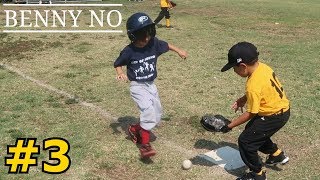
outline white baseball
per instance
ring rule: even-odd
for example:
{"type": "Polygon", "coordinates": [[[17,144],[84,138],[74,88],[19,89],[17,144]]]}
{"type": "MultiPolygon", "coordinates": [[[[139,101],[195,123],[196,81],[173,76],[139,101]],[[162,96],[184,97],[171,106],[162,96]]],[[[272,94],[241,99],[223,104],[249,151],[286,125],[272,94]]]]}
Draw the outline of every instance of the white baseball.
{"type": "Polygon", "coordinates": [[[192,164],[193,163],[189,160],[184,160],[182,164],[183,169],[187,170],[191,168],[192,164]]]}

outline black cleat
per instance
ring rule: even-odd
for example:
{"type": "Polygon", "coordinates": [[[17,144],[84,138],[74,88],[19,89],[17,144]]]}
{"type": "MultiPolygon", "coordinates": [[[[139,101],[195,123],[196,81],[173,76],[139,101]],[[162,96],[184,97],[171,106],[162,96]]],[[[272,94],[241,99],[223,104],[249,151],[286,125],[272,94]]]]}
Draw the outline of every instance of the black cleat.
{"type": "Polygon", "coordinates": [[[281,152],[278,156],[274,156],[270,155],[269,156],[265,163],[265,164],[270,166],[271,165],[282,164],[282,165],[286,164],[289,160],[289,156],[288,158],[284,153],[285,152],[281,152]]]}

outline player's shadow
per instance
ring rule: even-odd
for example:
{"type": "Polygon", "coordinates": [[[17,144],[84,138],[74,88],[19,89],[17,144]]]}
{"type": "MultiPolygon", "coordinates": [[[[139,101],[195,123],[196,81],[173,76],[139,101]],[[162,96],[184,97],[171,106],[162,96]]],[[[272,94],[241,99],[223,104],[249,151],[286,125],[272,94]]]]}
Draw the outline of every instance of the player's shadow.
{"type": "Polygon", "coordinates": [[[204,139],[200,139],[195,143],[194,148],[199,149],[203,149],[212,150],[217,149],[222,147],[227,146],[231,147],[235,149],[238,149],[238,145],[233,143],[225,142],[220,142],[218,143],[204,139]]]}
{"type": "MultiPolygon", "coordinates": [[[[126,116],[122,117],[119,117],[116,122],[111,123],[110,126],[113,130],[113,134],[121,134],[121,132],[123,132],[128,136],[125,138],[131,141],[131,139],[128,133],[128,129],[131,124],[135,124],[139,123],[139,119],[132,116],[126,116]]],[[[155,141],[157,137],[151,132],[150,135],[150,142],[151,142],[155,141]]]]}
{"type": "Polygon", "coordinates": [[[283,169],[276,165],[270,165],[272,166],[266,165],[264,164],[266,168],[273,169],[271,170],[278,171],[282,171],[283,169]]]}
{"type": "Polygon", "coordinates": [[[110,126],[113,130],[113,134],[121,134],[121,132],[126,132],[127,135],[127,130],[130,124],[135,124],[139,122],[140,121],[136,118],[131,116],[123,116],[125,117],[121,117],[117,119],[118,120],[110,124],[110,126]]]}
{"type": "Polygon", "coordinates": [[[217,143],[212,141],[209,141],[204,139],[200,139],[195,143],[194,148],[199,149],[205,149],[211,151],[215,151],[216,155],[220,159],[214,159],[204,154],[200,154],[195,157],[191,159],[190,159],[194,165],[207,166],[211,167],[212,166],[220,165],[221,164],[225,164],[224,169],[229,173],[235,176],[241,176],[247,169],[247,167],[243,165],[243,166],[235,168],[235,169],[229,167],[232,167],[234,162],[230,161],[229,157],[228,152],[224,151],[220,151],[219,148],[226,147],[232,148],[236,150],[238,150],[238,146],[236,144],[227,142],[221,142],[217,143]]]}

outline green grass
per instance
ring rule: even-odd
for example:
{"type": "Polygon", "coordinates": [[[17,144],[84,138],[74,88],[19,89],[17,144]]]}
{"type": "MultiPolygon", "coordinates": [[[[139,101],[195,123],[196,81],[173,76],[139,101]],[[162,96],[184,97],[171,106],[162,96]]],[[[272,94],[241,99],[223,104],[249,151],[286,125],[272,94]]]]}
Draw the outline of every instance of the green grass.
{"type": "MultiPolygon", "coordinates": [[[[221,74],[220,69],[227,61],[227,52],[232,45],[240,41],[249,41],[257,45],[261,60],[272,67],[281,81],[291,103],[291,117],[287,125],[273,137],[275,141],[290,157],[290,164],[281,167],[282,171],[267,169],[268,179],[319,179],[320,146],[319,142],[320,84],[319,53],[320,45],[320,3],[315,0],[261,0],[257,1],[251,0],[200,0],[196,2],[189,0],[176,0],[178,6],[171,11],[173,29],[157,28],[157,37],[186,50],[190,56],[184,61],[171,51],[159,57],[157,84],[165,114],[165,118],[160,128],[155,129],[154,134],[158,137],[152,144],[158,153],[151,163],[139,161],[139,150],[127,139],[124,131],[128,123],[137,121],[139,113],[129,94],[129,84],[116,82],[113,63],[121,50],[130,42],[125,34],[0,34],[0,61],[16,67],[26,74],[75,96],[75,98],[67,98],[49,91],[1,67],[0,72],[0,135],[0,158],[6,157],[6,146],[14,143],[17,137],[38,137],[37,143],[42,146],[42,140],[51,137],[61,137],[70,141],[71,149],[69,153],[73,163],[66,173],[58,175],[42,174],[40,166],[31,168],[29,175],[7,175],[8,168],[0,165],[0,179],[234,179],[238,172],[227,172],[216,166],[197,165],[188,171],[181,171],[181,162],[188,157],[186,153],[171,147],[168,141],[179,147],[201,153],[225,145],[236,146],[238,136],[244,127],[238,127],[228,134],[212,134],[204,131],[199,125],[199,119],[203,114],[212,113],[222,114],[230,118],[238,116],[229,107],[239,96],[243,95],[245,80],[231,71],[221,74]],[[120,119],[115,121],[90,108],[82,106],[78,99],[90,102],[120,119]]],[[[124,30],[127,18],[134,12],[140,11],[148,13],[153,19],[159,14],[158,0],[146,1],[139,3],[112,0],[104,3],[124,3],[121,12],[124,20],[120,28],[124,30]]],[[[48,159],[48,152],[42,150],[39,162],[48,159]]]]}

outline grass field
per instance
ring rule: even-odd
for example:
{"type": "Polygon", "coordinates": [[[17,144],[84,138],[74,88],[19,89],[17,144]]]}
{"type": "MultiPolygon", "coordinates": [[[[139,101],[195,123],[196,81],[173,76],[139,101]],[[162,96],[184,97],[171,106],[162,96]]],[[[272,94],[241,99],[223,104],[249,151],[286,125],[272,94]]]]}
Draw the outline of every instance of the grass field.
{"type": "MultiPolygon", "coordinates": [[[[319,66],[320,48],[320,2],[316,0],[200,0],[176,0],[178,6],[171,11],[173,29],[157,28],[157,37],[188,51],[189,57],[185,61],[180,59],[178,55],[169,52],[161,56],[158,62],[158,77],[156,81],[166,118],[158,129],[154,130],[155,140],[152,144],[158,153],[151,161],[139,161],[139,151],[134,144],[125,137],[127,124],[138,121],[139,113],[129,94],[129,84],[116,82],[113,63],[121,51],[129,42],[125,33],[71,34],[0,34],[0,62],[6,66],[0,66],[0,158],[0,179],[217,179],[235,179],[243,170],[228,172],[216,165],[203,163],[197,164],[187,171],[181,169],[181,162],[198,154],[224,146],[237,147],[237,138],[244,126],[238,127],[228,134],[214,134],[203,131],[199,124],[199,117],[206,113],[215,113],[222,114],[231,119],[237,116],[229,106],[239,97],[243,95],[245,79],[241,78],[231,71],[221,74],[220,69],[227,61],[227,52],[232,45],[240,41],[250,41],[258,47],[261,61],[270,65],[275,71],[282,83],[291,103],[291,118],[285,127],[274,136],[275,142],[284,149],[290,158],[290,162],[285,166],[267,169],[268,179],[320,179],[320,122],[320,70],[319,66]],[[72,161],[70,169],[63,174],[53,175],[41,172],[41,161],[48,161],[48,151],[40,151],[38,167],[31,167],[28,174],[7,174],[8,167],[4,165],[7,145],[14,144],[17,137],[38,138],[37,143],[42,146],[42,140],[51,137],[60,137],[69,141],[71,148],[68,154],[72,161]],[[6,67],[13,67],[37,81],[33,82],[10,70],[6,67]],[[80,100],[64,96],[58,90],[66,92],[80,100]],[[83,101],[93,105],[88,108],[83,101]]],[[[157,0],[146,0],[140,3],[129,2],[125,0],[105,1],[105,3],[123,3],[123,7],[119,8],[123,17],[121,28],[125,32],[126,19],[133,13],[139,11],[145,12],[155,19],[160,9],[157,0]]],[[[1,5],[0,24],[3,30],[5,16],[1,5]]]]}

